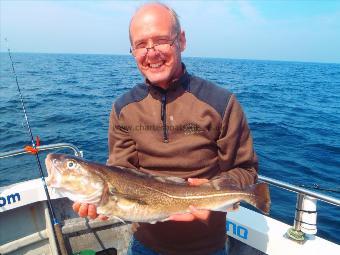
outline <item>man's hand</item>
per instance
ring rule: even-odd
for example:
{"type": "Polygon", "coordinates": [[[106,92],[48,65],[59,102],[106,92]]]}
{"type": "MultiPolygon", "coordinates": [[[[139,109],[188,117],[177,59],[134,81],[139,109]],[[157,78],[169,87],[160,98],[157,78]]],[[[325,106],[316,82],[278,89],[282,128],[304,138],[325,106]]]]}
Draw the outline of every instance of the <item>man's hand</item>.
{"type": "Polygon", "coordinates": [[[92,219],[96,219],[97,218],[103,221],[107,220],[109,218],[106,216],[97,214],[96,205],[84,203],[76,202],[72,205],[73,210],[81,217],[86,218],[84,217],[88,217],[92,219]]]}
{"type": "Polygon", "coordinates": [[[192,186],[198,186],[209,182],[209,180],[208,179],[200,178],[188,178],[188,184],[192,186]]]}
{"type": "MultiPolygon", "coordinates": [[[[189,205],[190,213],[180,214],[176,214],[172,215],[167,219],[175,221],[189,222],[195,220],[199,220],[207,224],[211,212],[210,210],[206,210],[198,209],[191,205],[190,207],[189,205]]],[[[210,181],[208,179],[190,178],[188,180],[189,185],[196,186],[198,186],[206,183],[210,181]]]]}

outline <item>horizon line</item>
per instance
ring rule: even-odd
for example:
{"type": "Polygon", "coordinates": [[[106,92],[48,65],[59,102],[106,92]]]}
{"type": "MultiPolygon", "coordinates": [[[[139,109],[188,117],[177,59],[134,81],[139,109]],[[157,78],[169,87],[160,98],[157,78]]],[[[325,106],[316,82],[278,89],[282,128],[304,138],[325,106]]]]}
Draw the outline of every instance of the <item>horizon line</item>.
{"type": "MultiPolygon", "coordinates": [[[[315,60],[300,60],[278,59],[262,59],[240,58],[224,57],[204,56],[188,56],[182,55],[183,58],[199,58],[218,59],[235,60],[256,61],[263,61],[284,62],[291,62],[302,63],[329,64],[340,64],[340,59],[338,62],[334,62],[315,60]]],[[[132,56],[128,54],[110,53],[93,53],[62,52],[33,52],[15,51],[11,51],[11,53],[28,54],[53,54],[58,55],[56,54],[71,55],[104,55],[123,56],[132,56]]],[[[0,54],[5,54],[9,51],[5,50],[6,51],[0,50],[0,54]]]]}

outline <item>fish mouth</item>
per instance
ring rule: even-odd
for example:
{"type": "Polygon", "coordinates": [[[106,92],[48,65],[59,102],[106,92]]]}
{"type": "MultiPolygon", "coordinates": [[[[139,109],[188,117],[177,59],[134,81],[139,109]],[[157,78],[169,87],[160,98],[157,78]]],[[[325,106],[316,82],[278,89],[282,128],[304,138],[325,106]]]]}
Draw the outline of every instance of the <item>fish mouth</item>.
{"type": "Polygon", "coordinates": [[[45,163],[48,175],[45,179],[46,182],[48,186],[53,187],[59,187],[60,182],[61,178],[60,170],[57,166],[57,165],[56,159],[52,157],[52,154],[48,154],[45,160],[45,163]]]}

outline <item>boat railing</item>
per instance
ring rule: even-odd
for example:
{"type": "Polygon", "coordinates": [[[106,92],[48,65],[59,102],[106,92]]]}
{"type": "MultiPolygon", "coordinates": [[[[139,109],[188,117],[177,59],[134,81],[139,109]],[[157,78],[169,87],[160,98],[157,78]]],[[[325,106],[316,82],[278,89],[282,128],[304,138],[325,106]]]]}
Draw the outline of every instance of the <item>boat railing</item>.
{"type": "Polygon", "coordinates": [[[275,179],[260,175],[258,178],[259,180],[288,191],[297,193],[296,207],[295,211],[294,226],[288,230],[286,236],[289,238],[302,243],[305,239],[305,234],[316,234],[317,230],[316,222],[317,214],[317,208],[316,204],[317,200],[319,200],[336,206],[340,206],[340,199],[317,192],[285,182],[281,181],[275,179]]]}
{"type": "Polygon", "coordinates": [[[259,175],[258,179],[263,182],[265,182],[277,187],[293,192],[303,195],[305,195],[316,198],[317,199],[333,205],[340,206],[340,199],[323,194],[318,192],[312,191],[308,189],[291,184],[271,178],[265,176],[259,175]]]}
{"type": "MultiPolygon", "coordinates": [[[[83,152],[76,147],[76,146],[70,143],[58,143],[54,144],[51,144],[47,145],[37,146],[38,151],[43,151],[59,149],[69,149],[73,150],[73,151],[76,156],[83,157],[83,152]]],[[[24,154],[28,154],[29,152],[24,149],[17,149],[19,150],[14,150],[0,153],[0,159],[16,156],[24,154]]]]}

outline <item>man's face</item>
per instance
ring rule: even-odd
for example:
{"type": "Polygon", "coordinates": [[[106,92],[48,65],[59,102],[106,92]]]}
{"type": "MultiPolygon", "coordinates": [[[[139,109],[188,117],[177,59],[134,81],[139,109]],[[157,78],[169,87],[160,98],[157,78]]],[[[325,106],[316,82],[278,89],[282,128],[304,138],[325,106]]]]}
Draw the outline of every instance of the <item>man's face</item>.
{"type": "Polygon", "coordinates": [[[149,48],[145,55],[136,54],[138,51],[133,51],[137,65],[142,74],[153,84],[163,88],[167,88],[169,84],[173,79],[178,78],[181,73],[181,53],[185,47],[185,36],[184,31],[178,34],[174,33],[172,17],[168,11],[163,8],[149,9],[146,10],[142,10],[136,14],[131,23],[130,30],[132,44],[132,48],[149,48]],[[167,43],[173,42],[172,46],[163,47],[167,49],[161,51],[152,47],[157,44],[167,43]]]}

